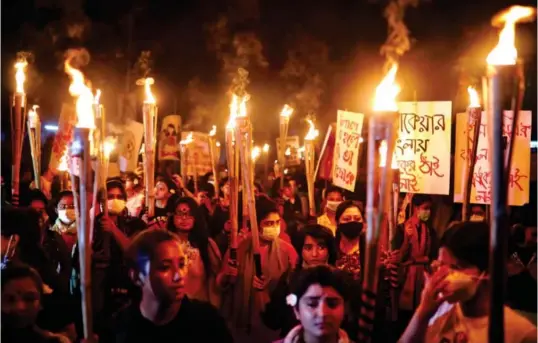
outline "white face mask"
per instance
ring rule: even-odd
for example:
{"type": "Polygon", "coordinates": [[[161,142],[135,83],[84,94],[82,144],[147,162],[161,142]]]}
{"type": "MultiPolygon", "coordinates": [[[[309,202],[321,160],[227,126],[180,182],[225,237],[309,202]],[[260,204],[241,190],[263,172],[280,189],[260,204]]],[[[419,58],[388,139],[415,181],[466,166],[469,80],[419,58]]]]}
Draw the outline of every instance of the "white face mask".
{"type": "Polygon", "coordinates": [[[280,233],[280,225],[276,225],[278,226],[273,226],[265,227],[263,228],[261,237],[266,240],[268,241],[272,241],[278,237],[280,233]]]}
{"type": "Polygon", "coordinates": [[[332,212],[336,212],[337,207],[343,202],[341,201],[327,201],[326,206],[327,209],[332,212]]]}
{"type": "Polygon", "coordinates": [[[75,221],[76,217],[76,214],[75,209],[61,209],[63,210],[58,210],[58,217],[60,220],[61,221],[66,224],[70,224],[75,221]]]}
{"type": "Polygon", "coordinates": [[[124,200],[120,199],[109,199],[111,200],[107,200],[107,206],[110,213],[115,214],[119,214],[124,210],[126,206],[126,202],[124,200]]]}
{"type": "Polygon", "coordinates": [[[448,285],[446,289],[451,295],[447,297],[446,301],[450,303],[463,302],[467,301],[475,296],[480,280],[487,278],[483,274],[479,276],[473,276],[456,270],[452,270],[445,279],[445,281],[448,281],[448,285]]]}

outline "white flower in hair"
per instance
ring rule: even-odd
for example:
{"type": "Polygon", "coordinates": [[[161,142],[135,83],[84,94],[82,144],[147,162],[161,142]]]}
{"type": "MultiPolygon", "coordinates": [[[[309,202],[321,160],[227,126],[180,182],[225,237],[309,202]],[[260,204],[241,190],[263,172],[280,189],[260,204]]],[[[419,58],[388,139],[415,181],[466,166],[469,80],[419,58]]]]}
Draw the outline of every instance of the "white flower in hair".
{"type": "Polygon", "coordinates": [[[286,297],[286,303],[290,306],[295,307],[297,304],[297,300],[298,300],[296,295],[292,293],[286,297]]]}

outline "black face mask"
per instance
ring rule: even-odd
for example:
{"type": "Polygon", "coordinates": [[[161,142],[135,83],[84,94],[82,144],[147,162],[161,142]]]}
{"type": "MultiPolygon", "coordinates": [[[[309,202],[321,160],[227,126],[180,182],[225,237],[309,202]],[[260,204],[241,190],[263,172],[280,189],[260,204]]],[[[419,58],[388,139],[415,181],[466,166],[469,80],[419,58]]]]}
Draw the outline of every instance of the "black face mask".
{"type": "Polygon", "coordinates": [[[338,229],[346,238],[351,239],[355,238],[359,236],[363,228],[363,223],[357,222],[349,222],[347,223],[343,223],[338,225],[338,229]]]}

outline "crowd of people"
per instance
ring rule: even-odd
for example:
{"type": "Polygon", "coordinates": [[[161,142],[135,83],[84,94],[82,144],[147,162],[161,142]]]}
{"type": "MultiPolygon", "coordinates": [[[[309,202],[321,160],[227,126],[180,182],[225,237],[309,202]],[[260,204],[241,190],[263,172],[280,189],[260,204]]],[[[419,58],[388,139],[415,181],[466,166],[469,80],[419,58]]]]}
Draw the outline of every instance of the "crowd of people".
{"type": "MultiPolygon", "coordinates": [[[[359,325],[366,244],[366,223],[363,204],[360,194],[351,194],[331,185],[318,184],[316,195],[317,218],[310,216],[301,178],[288,176],[282,182],[278,177],[267,191],[258,183],[255,188],[262,274],[257,274],[247,210],[238,196],[238,247],[231,255],[230,186],[225,176],[216,182],[211,174],[198,181],[196,189],[177,175],[155,178],[155,212],[149,216],[140,174],[128,173],[107,181],[105,194],[98,194],[107,210],[105,215],[101,206],[89,210],[95,220],[91,233],[91,305],[94,337],[89,339],[101,342],[272,342],[354,342],[364,328],[359,325]]],[[[487,342],[489,303],[488,282],[489,230],[484,208],[473,206],[471,221],[453,221],[446,229],[440,230],[432,226],[432,197],[415,193],[389,243],[381,246],[380,267],[373,328],[368,334],[374,342],[487,342]]],[[[1,342],[74,342],[83,340],[83,330],[80,266],[77,237],[76,198],[70,190],[49,193],[34,189],[25,193],[17,209],[3,200],[1,240],[2,270],[1,342]]],[[[536,342],[537,283],[536,278],[536,227],[519,225],[511,227],[510,248],[506,261],[508,273],[505,319],[505,342],[536,342]]]]}

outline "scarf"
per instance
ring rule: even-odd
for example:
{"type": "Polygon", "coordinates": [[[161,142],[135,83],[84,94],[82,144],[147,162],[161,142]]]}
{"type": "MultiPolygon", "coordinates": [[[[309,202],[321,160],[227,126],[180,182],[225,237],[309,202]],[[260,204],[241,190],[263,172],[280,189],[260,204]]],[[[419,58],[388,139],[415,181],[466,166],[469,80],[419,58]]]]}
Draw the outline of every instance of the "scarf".
{"type": "Polygon", "coordinates": [[[76,220],[74,221],[70,224],[66,224],[64,223],[58,218],[55,223],[51,228],[51,231],[57,232],[61,235],[67,234],[70,235],[76,235],[77,231],[76,220]]]}
{"type": "MultiPolygon", "coordinates": [[[[297,325],[299,326],[294,327],[286,336],[282,342],[283,343],[300,343],[304,342],[303,336],[304,332],[303,328],[301,325],[297,325]]],[[[349,337],[345,331],[341,329],[339,329],[338,336],[339,336],[338,341],[338,343],[350,343],[349,337]]]]}
{"type": "Polygon", "coordinates": [[[281,248],[280,239],[276,239],[270,243],[269,248],[267,261],[262,259],[262,263],[263,275],[267,283],[267,287],[262,291],[252,290],[252,284],[255,273],[255,266],[252,249],[252,240],[248,238],[242,241],[238,249],[238,259],[239,267],[237,282],[232,291],[232,298],[227,301],[230,311],[227,316],[233,321],[232,325],[237,328],[249,328],[258,324],[253,321],[259,321],[259,313],[261,313],[269,301],[269,295],[276,286],[282,274],[293,267],[290,262],[290,258],[285,250],[281,248]]]}
{"type": "MultiPolygon", "coordinates": [[[[400,307],[405,310],[413,310],[417,307],[420,300],[420,295],[422,291],[424,281],[423,277],[424,267],[423,265],[411,265],[407,267],[405,280],[399,302],[400,307]]],[[[411,258],[417,258],[423,256],[428,256],[430,252],[430,236],[429,229],[425,223],[420,222],[421,231],[419,236],[418,227],[412,224],[412,230],[410,236],[405,232],[404,242],[401,249],[402,253],[402,256],[407,255],[411,258]]]]}

